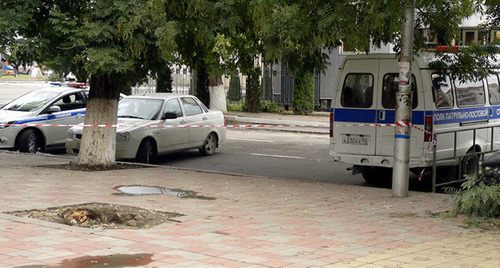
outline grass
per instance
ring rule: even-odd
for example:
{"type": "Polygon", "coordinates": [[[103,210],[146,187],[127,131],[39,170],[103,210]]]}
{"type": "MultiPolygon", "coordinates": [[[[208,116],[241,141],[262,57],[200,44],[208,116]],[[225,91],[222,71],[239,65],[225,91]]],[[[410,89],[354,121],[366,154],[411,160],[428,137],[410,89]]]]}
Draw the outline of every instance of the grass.
{"type": "Polygon", "coordinates": [[[48,77],[44,76],[45,77],[36,77],[34,78],[29,75],[21,74],[16,77],[15,77],[11,75],[3,75],[0,77],[0,81],[27,81],[25,80],[34,81],[48,81],[48,77]]]}

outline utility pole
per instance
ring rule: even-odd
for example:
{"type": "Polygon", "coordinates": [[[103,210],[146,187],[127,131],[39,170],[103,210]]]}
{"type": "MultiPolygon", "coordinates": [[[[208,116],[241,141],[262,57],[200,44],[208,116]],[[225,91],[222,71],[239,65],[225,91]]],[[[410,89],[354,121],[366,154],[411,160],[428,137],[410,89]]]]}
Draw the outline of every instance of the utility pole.
{"type": "Polygon", "coordinates": [[[394,197],[408,197],[409,178],[410,145],[411,133],[412,103],[411,80],[411,65],[413,45],[414,12],[415,10],[415,0],[405,0],[404,14],[406,18],[402,34],[401,55],[399,62],[399,88],[396,94],[396,109],[395,122],[396,120],[395,135],[392,192],[394,197]]]}

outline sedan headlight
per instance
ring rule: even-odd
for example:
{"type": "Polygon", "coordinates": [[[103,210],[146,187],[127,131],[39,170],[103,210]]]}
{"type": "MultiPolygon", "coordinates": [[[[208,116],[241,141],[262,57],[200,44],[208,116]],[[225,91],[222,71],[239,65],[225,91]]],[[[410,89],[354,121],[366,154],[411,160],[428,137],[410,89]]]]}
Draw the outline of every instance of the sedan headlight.
{"type": "Polygon", "coordinates": [[[15,121],[11,121],[9,122],[0,122],[0,129],[2,129],[6,128],[10,126],[14,123],[15,123],[15,121]]]}
{"type": "Polygon", "coordinates": [[[118,132],[116,135],[116,141],[119,142],[128,142],[130,139],[130,133],[128,132],[118,132]]]}
{"type": "Polygon", "coordinates": [[[67,139],[74,139],[74,130],[70,128],[67,132],[67,139]]]}

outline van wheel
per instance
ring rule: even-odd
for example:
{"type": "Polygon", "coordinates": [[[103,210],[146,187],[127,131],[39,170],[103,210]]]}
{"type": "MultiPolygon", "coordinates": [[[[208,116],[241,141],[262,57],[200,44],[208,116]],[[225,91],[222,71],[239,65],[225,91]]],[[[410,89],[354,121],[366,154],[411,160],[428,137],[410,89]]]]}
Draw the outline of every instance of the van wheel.
{"type": "Polygon", "coordinates": [[[140,163],[144,163],[148,164],[153,163],[156,158],[156,149],[155,147],[150,140],[143,140],[140,145],[137,152],[136,157],[136,161],[140,163]]]}
{"type": "Polygon", "coordinates": [[[199,149],[199,151],[202,155],[207,156],[212,155],[214,154],[217,147],[218,138],[217,138],[216,134],[212,132],[207,137],[202,148],[199,149]]]}
{"type": "Polygon", "coordinates": [[[465,175],[466,177],[470,176],[477,177],[480,167],[479,163],[479,159],[477,155],[472,153],[473,152],[468,152],[468,154],[463,157],[461,161],[461,171],[462,179],[465,175]]]}
{"type": "Polygon", "coordinates": [[[40,139],[34,129],[28,129],[20,134],[18,144],[19,150],[20,152],[31,153],[35,154],[39,151],[40,143],[40,139]]]}
{"type": "Polygon", "coordinates": [[[362,175],[364,179],[367,183],[374,184],[379,185],[377,184],[382,184],[391,183],[392,181],[392,169],[390,168],[376,167],[365,167],[362,172],[362,175]]]}

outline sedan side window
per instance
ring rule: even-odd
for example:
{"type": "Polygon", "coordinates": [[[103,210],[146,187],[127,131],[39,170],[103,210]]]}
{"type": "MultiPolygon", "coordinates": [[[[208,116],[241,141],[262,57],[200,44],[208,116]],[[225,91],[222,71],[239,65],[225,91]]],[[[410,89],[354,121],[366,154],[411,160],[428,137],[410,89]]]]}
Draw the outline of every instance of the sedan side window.
{"type": "Polygon", "coordinates": [[[165,105],[164,112],[163,114],[169,113],[173,113],[177,115],[178,117],[182,117],[183,115],[181,107],[178,100],[176,99],[170,99],[172,100],[168,100],[165,105]]]}
{"type": "Polygon", "coordinates": [[[204,113],[203,112],[202,108],[199,106],[193,98],[189,98],[187,97],[185,98],[181,98],[184,109],[186,113],[186,116],[190,116],[200,114],[204,113]]]}

